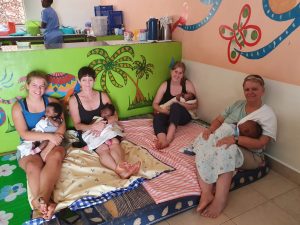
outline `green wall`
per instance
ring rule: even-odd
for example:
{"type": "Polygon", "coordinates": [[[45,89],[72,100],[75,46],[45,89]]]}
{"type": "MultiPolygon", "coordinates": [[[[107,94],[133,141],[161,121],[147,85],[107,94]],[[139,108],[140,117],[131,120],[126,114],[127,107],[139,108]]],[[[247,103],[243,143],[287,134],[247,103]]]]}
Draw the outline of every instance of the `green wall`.
{"type": "MultiPolygon", "coordinates": [[[[151,103],[160,84],[169,77],[169,67],[175,61],[181,59],[181,44],[177,42],[167,42],[163,43],[158,43],[136,44],[124,46],[120,45],[57,49],[50,49],[4,52],[0,52],[0,153],[15,150],[19,142],[19,137],[14,128],[11,113],[11,108],[17,97],[27,96],[24,87],[24,78],[28,72],[38,69],[46,72],[53,77],[61,77],[58,79],[53,79],[50,85],[49,95],[58,97],[67,102],[69,95],[72,91],[76,83],[77,72],[80,67],[91,64],[98,71],[96,80],[95,89],[101,90],[106,89],[117,108],[120,118],[126,118],[130,116],[138,115],[152,112],[151,103]]],[[[71,126],[70,121],[67,125],[71,126]]]]}

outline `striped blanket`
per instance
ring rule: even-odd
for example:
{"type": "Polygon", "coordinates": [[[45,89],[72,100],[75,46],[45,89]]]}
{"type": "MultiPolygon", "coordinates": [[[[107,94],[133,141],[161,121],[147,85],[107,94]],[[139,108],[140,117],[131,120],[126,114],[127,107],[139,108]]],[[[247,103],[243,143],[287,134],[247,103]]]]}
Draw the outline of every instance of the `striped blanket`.
{"type": "Polygon", "coordinates": [[[148,181],[143,184],[145,188],[157,204],[163,202],[177,198],[193,195],[200,195],[199,185],[197,179],[197,174],[194,159],[194,157],[178,152],[181,148],[193,142],[193,141],[205,128],[193,123],[183,126],[178,127],[173,141],[170,146],[162,150],[157,150],[154,144],[156,138],[153,131],[152,123],[152,119],[135,119],[137,120],[122,121],[120,122],[125,132],[125,136],[126,140],[130,141],[148,150],[156,158],[176,169],[175,171],[163,174],[157,178],[148,181]]]}

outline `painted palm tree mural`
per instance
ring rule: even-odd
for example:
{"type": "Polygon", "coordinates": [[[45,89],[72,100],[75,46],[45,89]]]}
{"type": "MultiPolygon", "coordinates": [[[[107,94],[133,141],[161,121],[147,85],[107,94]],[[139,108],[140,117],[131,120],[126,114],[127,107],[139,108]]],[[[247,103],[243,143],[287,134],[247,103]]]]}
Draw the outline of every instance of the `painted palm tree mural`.
{"type": "Polygon", "coordinates": [[[136,86],[137,88],[135,98],[133,102],[133,103],[137,103],[145,101],[146,99],[143,95],[141,91],[138,87],[139,80],[140,80],[145,76],[146,79],[148,79],[151,73],[152,75],[153,73],[153,71],[154,65],[146,62],[146,58],[142,55],[141,54],[142,61],[134,61],[134,65],[132,69],[135,70],[136,74],[137,81],[136,82],[136,86]]]}
{"type": "Polygon", "coordinates": [[[150,97],[146,98],[143,93],[139,86],[139,82],[144,76],[147,80],[153,72],[154,65],[150,63],[147,63],[145,56],[141,55],[141,61],[134,61],[134,56],[135,56],[133,48],[129,46],[123,46],[118,49],[110,56],[105,49],[99,48],[94,49],[88,52],[87,57],[94,55],[100,56],[100,58],[95,59],[90,62],[89,66],[94,69],[97,75],[100,76],[100,83],[102,90],[109,92],[107,85],[108,80],[115,88],[121,88],[127,85],[127,81],[130,80],[134,86],[136,90],[135,95],[132,101],[129,100],[129,109],[139,108],[141,107],[148,106],[152,104],[153,96],[151,99],[150,97]],[[129,75],[128,70],[132,70],[135,71],[136,77],[134,78],[129,75]],[[122,82],[121,84],[120,79],[122,82]]]}

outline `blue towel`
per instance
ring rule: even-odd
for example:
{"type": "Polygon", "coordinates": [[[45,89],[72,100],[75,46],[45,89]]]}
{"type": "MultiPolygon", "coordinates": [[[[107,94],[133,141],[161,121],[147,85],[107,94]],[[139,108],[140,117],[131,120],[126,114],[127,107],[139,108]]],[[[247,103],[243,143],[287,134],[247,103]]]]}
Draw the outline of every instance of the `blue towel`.
{"type": "Polygon", "coordinates": [[[8,35],[11,36],[23,36],[27,33],[23,31],[18,31],[20,32],[13,33],[8,35]]]}

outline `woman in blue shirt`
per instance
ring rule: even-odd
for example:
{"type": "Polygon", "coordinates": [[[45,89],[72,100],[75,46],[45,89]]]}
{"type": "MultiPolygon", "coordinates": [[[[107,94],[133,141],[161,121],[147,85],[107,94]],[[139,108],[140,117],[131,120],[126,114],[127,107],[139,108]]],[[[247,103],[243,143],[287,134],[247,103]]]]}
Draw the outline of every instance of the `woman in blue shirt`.
{"type": "Polygon", "coordinates": [[[65,156],[65,149],[60,145],[63,139],[63,135],[66,129],[65,123],[64,122],[60,125],[55,133],[44,133],[32,131],[32,129],[45,114],[45,110],[49,102],[58,102],[58,100],[44,96],[47,85],[47,74],[42,72],[34,71],[27,75],[26,87],[28,94],[25,98],[15,103],[12,110],[12,115],[15,127],[22,140],[35,141],[49,140],[48,148],[52,150],[44,157],[44,150],[40,153],[32,155],[28,155],[23,157],[17,151],[19,166],[25,171],[32,196],[31,203],[32,207],[40,211],[43,215],[43,219],[50,219],[54,212],[56,205],[50,198],[56,182],[59,177],[63,159],[65,156]]]}

